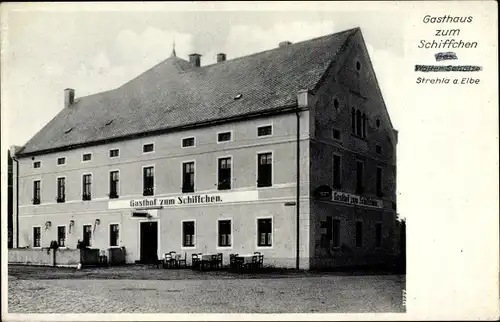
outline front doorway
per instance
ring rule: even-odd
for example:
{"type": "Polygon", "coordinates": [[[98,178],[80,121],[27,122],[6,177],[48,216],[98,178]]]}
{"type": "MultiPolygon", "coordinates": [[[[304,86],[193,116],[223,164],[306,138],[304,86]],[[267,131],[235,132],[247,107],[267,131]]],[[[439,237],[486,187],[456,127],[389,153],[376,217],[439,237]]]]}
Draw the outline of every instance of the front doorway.
{"type": "Polygon", "coordinates": [[[158,243],[158,223],[154,221],[147,222],[140,222],[140,262],[145,263],[151,264],[152,263],[156,263],[157,259],[158,243]]]}

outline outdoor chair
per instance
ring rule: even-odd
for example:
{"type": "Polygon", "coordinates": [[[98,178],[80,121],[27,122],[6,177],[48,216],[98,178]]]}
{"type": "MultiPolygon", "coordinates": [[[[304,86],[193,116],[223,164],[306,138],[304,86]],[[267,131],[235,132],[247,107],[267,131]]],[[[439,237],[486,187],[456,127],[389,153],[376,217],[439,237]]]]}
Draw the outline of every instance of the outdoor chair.
{"type": "Polygon", "coordinates": [[[236,261],[235,266],[236,269],[240,269],[244,267],[244,258],[240,257],[236,257],[236,261]]]}
{"type": "Polygon", "coordinates": [[[199,254],[192,254],[192,268],[195,269],[200,269],[201,263],[200,259],[198,255],[199,254]]]}
{"type": "Polygon", "coordinates": [[[258,268],[262,268],[263,267],[263,263],[264,255],[259,255],[258,258],[258,268]]]}
{"type": "Polygon", "coordinates": [[[231,254],[229,255],[230,261],[230,269],[235,269],[236,267],[236,259],[238,255],[239,254],[231,254]]]}
{"type": "Polygon", "coordinates": [[[261,255],[261,253],[257,251],[253,253],[256,255],[261,255]]]}
{"type": "Polygon", "coordinates": [[[170,251],[169,253],[171,258],[172,264],[172,266],[178,267],[178,264],[176,258],[176,251],[170,251]]]}
{"type": "Polygon", "coordinates": [[[175,260],[170,253],[166,253],[164,259],[164,268],[172,268],[175,264],[175,260]]]}
{"type": "Polygon", "coordinates": [[[187,256],[185,252],[184,254],[184,258],[181,257],[178,261],[177,263],[178,267],[184,266],[182,267],[186,268],[187,264],[186,256],[187,256]]]}
{"type": "Polygon", "coordinates": [[[256,268],[258,264],[258,255],[254,255],[252,258],[252,262],[251,263],[247,263],[243,266],[245,266],[245,268],[250,269],[256,268]]]}
{"type": "Polygon", "coordinates": [[[217,266],[218,268],[222,268],[223,266],[223,255],[222,253],[218,253],[217,256],[217,266]]]}
{"type": "Polygon", "coordinates": [[[218,256],[219,255],[215,254],[211,256],[210,267],[210,269],[213,269],[218,267],[218,256]]]}

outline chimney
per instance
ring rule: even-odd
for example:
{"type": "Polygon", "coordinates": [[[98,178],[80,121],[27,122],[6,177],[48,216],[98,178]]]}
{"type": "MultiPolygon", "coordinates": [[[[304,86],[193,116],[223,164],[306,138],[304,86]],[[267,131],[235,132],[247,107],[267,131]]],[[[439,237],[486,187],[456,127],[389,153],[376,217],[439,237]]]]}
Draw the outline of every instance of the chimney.
{"type": "Polygon", "coordinates": [[[12,158],[16,158],[17,154],[19,153],[22,148],[21,146],[11,145],[9,151],[10,149],[10,153],[12,158]]]}
{"type": "Polygon", "coordinates": [[[194,53],[189,55],[189,60],[191,64],[195,67],[200,67],[201,61],[201,55],[196,53],[194,53]]]}
{"type": "Polygon", "coordinates": [[[71,106],[74,102],[75,90],[70,88],[68,88],[64,90],[64,104],[65,108],[67,108],[71,106]]]}
{"type": "Polygon", "coordinates": [[[310,103],[310,94],[309,90],[305,89],[301,89],[303,90],[298,91],[297,98],[298,107],[308,107],[310,103]]]}
{"type": "Polygon", "coordinates": [[[279,43],[279,47],[282,48],[288,46],[292,44],[292,42],[288,41],[284,41],[279,43]]]}
{"type": "Polygon", "coordinates": [[[217,63],[223,62],[226,61],[226,54],[222,53],[218,53],[220,54],[217,54],[217,63]]]}

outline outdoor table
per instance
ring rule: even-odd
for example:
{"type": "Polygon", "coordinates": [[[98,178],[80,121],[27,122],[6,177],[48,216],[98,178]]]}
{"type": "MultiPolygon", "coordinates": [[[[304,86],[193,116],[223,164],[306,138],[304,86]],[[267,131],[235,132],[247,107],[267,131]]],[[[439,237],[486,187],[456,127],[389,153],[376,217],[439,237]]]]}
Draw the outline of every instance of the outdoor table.
{"type": "Polygon", "coordinates": [[[206,254],[201,254],[201,260],[204,261],[212,261],[212,256],[217,256],[217,254],[215,253],[204,253],[206,254]]]}
{"type": "Polygon", "coordinates": [[[255,254],[241,254],[236,257],[244,258],[243,259],[243,264],[252,264],[253,258],[259,256],[255,254]]]}

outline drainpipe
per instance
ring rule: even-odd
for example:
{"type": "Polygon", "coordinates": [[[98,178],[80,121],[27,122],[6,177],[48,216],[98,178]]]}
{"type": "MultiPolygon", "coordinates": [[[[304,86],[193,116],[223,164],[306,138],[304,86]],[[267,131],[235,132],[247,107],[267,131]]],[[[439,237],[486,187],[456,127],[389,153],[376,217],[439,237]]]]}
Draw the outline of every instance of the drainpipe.
{"type": "Polygon", "coordinates": [[[16,245],[15,249],[19,247],[19,163],[17,159],[13,155],[12,160],[16,162],[16,245]]]}
{"type": "Polygon", "coordinates": [[[299,238],[300,236],[300,112],[298,106],[296,113],[297,127],[296,125],[297,130],[296,139],[297,145],[296,168],[296,227],[296,269],[299,270],[300,242],[299,238]]]}

